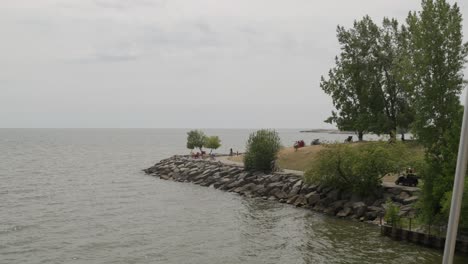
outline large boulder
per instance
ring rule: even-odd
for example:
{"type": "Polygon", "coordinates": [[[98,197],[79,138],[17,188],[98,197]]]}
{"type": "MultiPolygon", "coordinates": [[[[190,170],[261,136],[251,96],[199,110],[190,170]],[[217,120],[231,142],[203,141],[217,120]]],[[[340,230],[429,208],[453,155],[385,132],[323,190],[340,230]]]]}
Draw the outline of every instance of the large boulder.
{"type": "Polygon", "coordinates": [[[298,207],[300,207],[306,205],[307,205],[307,200],[304,196],[300,195],[299,195],[293,204],[298,207]]]}
{"type": "Polygon", "coordinates": [[[337,214],[343,207],[346,202],[345,200],[340,200],[342,201],[336,201],[332,203],[326,208],[324,212],[329,215],[333,215],[333,216],[337,214]]]}
{"type": "Polygon", "coordinates": [[[279,189],[281,190],[283,186],[283,183],[281,182],[273,182],[266,185],[268,186],[264,187],[266,188],[268,193],[272,191],[274,189],[279,189]]]}
{"type": "Polygon", "coordinates": [[[316,192],[312,192],[306,195],[305,196],[306,199],[308,204],[312,206],[314,206],[320,199],[320,194],[319,194],[316,192]]]}
{"type": "Polygon", "coordinates": [[[240,193],[244,193],[248,191],[250,191],[257,187],[258,186],[254,183],[249,183],[241,187],[237,187],[240,189],[238,191],[234,190],[234,192],[240,193]]]}
{"type": "Polygon", "coordinates": [[[408,193],[404,191],[402,191],[398,196],[394,197],[394,199],[396,202],[403,203],[403,201],[411,197],[412,196],[408,193]]]}
{"type": "Polygon", "coordinates": [[[408,198],[403,200],[402,203],[403,204],[405,205],[412,204],[418,201],[419,197],[417,196],[412,196],[408,198]]]}
{"type": "Polygon", "coordinates": [[[362,217],[365,213],[367,209],[367,205],[365,203],[361,202],[357,202],[352,204],[354,205],[352,206],[354,213],[354,215],[358,218],[362,217]]]}
{"type": "Polygon", "coordinates": [[[346,217],[352,214],[352,212],[353,212],[351,207],[345,207],[337,213],[336,216],[341,217],[346,217]]]}
{"type": "Polygon", "coordinates": [[[303,185],[299,193],[300,194],[305,194],[303,195],[316,191],[317,189],[317,185],[309,184],[303,184],[303,185]]]}
{"type": "Polygon", "coordinates": [[[286,204],[287,203],[290,204],[294,204],[294,203],[298,197],[301,197],[299,195],[295,195],[291,197],[287,200],[286,204]]]}
{"type": "Polygon", "coordinates": [[[369,211],[365,213],[365,219],[369,221],[373,221],[374,220],[378,217],[378,213],[374,211],[369,211]]]}
{"type": "Polygon", "coordinates": [[[332,199],[330,200],[336,201],[340,199],[340,195],[341,191],[338,189],[333,189],[327,193],[326,197],[332,199]]]}
{"type": "Polygon", "coordinates": [[[287,193],[286,193],[283,191],[277,188],[276,188],[270,192],[270,195],[272,195],[279,199],[287,199],[288,197],[287,193]]]}
{"type": "Polygon", "coordinates": [[[303,183],[302,180],[300,180],[296,182],[292,187],[290,193],[289,191],[289,196],[291,197],[297,195],[300,191],[303,183]]]}
{"type": "Polygon", "coordinates": [[[233,182],[227,185],[227,187],[228,189],[233,188],[239,187],[243,185],[246,182],[242,179],[240,179],[238,180],[233,182]]]}

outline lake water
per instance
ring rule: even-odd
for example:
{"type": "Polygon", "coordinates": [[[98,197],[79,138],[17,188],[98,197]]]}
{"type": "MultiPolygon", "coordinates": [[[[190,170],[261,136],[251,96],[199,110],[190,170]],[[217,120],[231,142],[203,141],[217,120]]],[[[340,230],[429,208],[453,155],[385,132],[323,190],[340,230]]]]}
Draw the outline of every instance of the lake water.
{"type": "MultiPolygon", "coordinates": [[[[260,199],[246,198],[230,193],[191,184],[166,181],[145,175],[141,170],[170,155],[188,153],[185,147],[186,130],[182,129],[0,129],[0,263],[196,263],[210,264],[251,263],[441,263],[441,252],[405,243],[397,242],[381,236],[377,226],[326,217],[311,211],[260,199]]],[[[205,130],[207,134],[220,136],[223,142],[222,152],[228,152],[229,148],[242,151],[250,130],[205,130]]],[[[347,135],[301,134],[294,130],[279,130],[284,144],[291,145],[295,140],[303,139],[309,142],[314,138],[342,141],[347,135]]],[[[468,263],[468,258],[457,257],[457,263],[468,263]]]]}

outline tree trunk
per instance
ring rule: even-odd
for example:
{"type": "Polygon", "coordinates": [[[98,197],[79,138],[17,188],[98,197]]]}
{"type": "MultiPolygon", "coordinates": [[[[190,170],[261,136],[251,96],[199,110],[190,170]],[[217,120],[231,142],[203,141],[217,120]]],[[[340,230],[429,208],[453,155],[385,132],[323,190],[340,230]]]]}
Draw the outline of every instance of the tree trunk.
{"type": "Polygon", "coordinates": [[[359,141],[363,141],[363,133],[364,132],[360,131],[358,133],[358,139],[359,141]]]}
{"type": "Polygon", "coordinates": [[[404,141],[405,141],[405,134],[403,133],[401,133],[401,140],[404,141]]]}

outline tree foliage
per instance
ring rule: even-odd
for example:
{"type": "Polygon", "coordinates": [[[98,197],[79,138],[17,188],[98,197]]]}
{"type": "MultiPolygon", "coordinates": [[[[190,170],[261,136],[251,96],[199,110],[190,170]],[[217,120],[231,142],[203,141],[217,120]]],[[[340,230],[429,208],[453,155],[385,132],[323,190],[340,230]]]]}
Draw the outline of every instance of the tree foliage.
{"type": "Polygon", "coordinates": [[[221,145],[221,141],[219,137],[217,136],[210,136],[206,138],[205,145],[203,145],[207,148],[211,149],[211,153],[214,149],[218,149],[221,145]]]}
{"type": "Polygon", "coordinates": [[[275,162],[277,158],[277,155],[281,147],[280,138],[278,134],[275,130],[270,130],[262,129],[250,134],[248,141],[247,140],[246,152],[244,156],[244,164],[246,170],[254,170],[259,171],[270,172],[275,169],[275,162]]]}
{"type": "Polygon", "coordinates": [[[340,130],[357,131],[360,141],[364,132],[370,132],[381,134],[395,135],[396,131],[406,132],[412,120],[412,110],[408,101],[407,91],[404,85],[404,76],[400,62],[406,54],[407,32],[399,28],[398,21],[385,18],[381,27],[375,24],[369,16],[365,16],[361,21],[355,21],[353,28],[349,29],[338,26],[337,35],[341,48],[341,53],[335,60],[336,66],[329,71],[328,79],[322,77],[321,86],[325,93],[331,95],[336,110],[326,122],[336,123],[340,130]]]}
{"type": "Polygon", "coordinates": [[[341,52],[340,56],[335,58],[336,66],[328,72],[328,80],[323,77],[320,84],[325,93],[331,95],[335,107],[337,111],[333,111],[331,116],[326,122],[335,122],[340,130],[356,131],[359,135],[359,139],[362,140],[362,135],[369,130],[368,122],[371,117],[370,105],[372,100],[372,79],[374,79],[373,64],[375,60],[375,43],[377,40],[378,28],[372,21],[367,15],[363,20],[354,22],[354,28],[347,30],[343,27],[338,26],[337,31],[338,40],[341,46],[341,52]]]}
{"type": "Polygon", "coordinates": [[[203,131],[197,130],[192,130],[187,133],[187,143],[186,145],[188,149],[192,149],[198,148],[201,152],[203,147],[206,143],[207,138],[203,131]]]}
{"type": "Polygon", "coordinates": [[[384,19],[382,25],[377,27],[368,16],[357,22],[349,29],[338,27],[338,38],[341,48],[341,53],[336,59],[336,66],[330,70],[327,79],[322,77],[321,88],[332,97],[335,110],[327,122],[336,123],[339,129],[357,131],[361,137],[364,132],[393,135],[410,131],[424,147],[426,152],[425,164],[419,172],[423,177],[421,209],[423,221],[429,224],[446,219],[444,212],[453,183],[462,114],[459,97],[464,84],[462,71],[468,54],[468,44],[463,43],[462,16],[457,4],[451,4],[444,0],[422,0],[422,11],[409,13],[405,23],[401,25],[394,19],[384,19]]]}
{"type": "Polygon", "coordinates": [[[468,45],[463,43],[462,28],[462,16],[457,4],[451,5],[444,0],[423,0],[421,12],[411,12],[407,18],[408,30],[410,38],[406,67],[408,84],[411,88],[414,101],[415,117],[413,125],[413,132],[426,149],[426,157],[428,165],[424,177],[422,212],[423,218],[428,224],[440,219],[442,204],[445,194],[450,191],[453,184],[462,113],[459,98],[463,85],[463,75],[462,71],[468,52],[468,45]]]}
{"type": "MultiPolygon", "coordinates": [[[[468,178],[466,178],[465,181],[463,197],[460,217],[459,222],[459,227],[465,230],[466,231],[468,231],[468,178]]],[[[442,212],[445,218],[447,218],[450,212],[451,201],[452,191],[448,191],[450,192],[445,193],[444,197],[442,201],[442,212]]]]}

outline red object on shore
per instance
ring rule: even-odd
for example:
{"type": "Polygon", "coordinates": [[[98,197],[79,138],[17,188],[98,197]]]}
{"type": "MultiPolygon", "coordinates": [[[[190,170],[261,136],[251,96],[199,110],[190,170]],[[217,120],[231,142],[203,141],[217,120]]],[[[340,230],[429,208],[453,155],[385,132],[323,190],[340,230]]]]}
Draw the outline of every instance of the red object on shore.
{"type": "Polygon", "coordinates": [[[294,148],[297,150],[299,148],[305,147],[305,143],[304,140],[299,140],[298,142],[297,140],[294,144],[294,148]]]}

